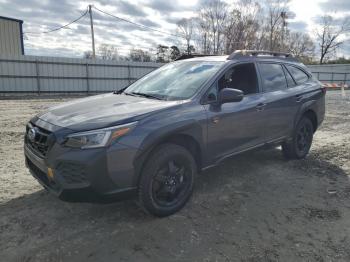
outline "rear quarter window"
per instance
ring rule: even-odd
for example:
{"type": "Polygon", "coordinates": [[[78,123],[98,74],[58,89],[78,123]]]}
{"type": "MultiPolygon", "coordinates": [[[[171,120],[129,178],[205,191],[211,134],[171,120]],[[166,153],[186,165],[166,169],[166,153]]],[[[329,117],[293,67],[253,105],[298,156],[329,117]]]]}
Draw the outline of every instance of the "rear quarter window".
{"type": "Polygon", "coordinates": [[[286,65],[286,67],[293,77],[297,84],[301,84],[307,82],[309,78],[309,76],[302,70],[294,66],[288,65],[286,65]]]}

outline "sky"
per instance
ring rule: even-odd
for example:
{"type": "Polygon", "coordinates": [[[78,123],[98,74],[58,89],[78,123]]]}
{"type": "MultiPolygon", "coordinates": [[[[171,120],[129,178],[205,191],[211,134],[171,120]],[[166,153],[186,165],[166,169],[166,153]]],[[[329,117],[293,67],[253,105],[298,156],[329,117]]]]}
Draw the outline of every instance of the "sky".
{"type": "MultiPolygon", "coordinates": [[[[85,0],[0,0],[0,15],[24,20],[23,24],[25,51],[27,55],[63,56],[70,57],[82,57],[83,53],[91,50],[91,40],[89,15],[87,15],[77,22],[64,29],[47,34],[39,33],[64,25],[77,18],[86,11],[88,5],[91,4],[103,11],[171,34],[176,34],[176,22],[183,18],[195,17],[196,11],[203,0],[97,0],[93,1],[85,0]]],[[[116,46],[121,54],[127,54],[131,48],[154,49],[159,44],[179,46],[183,44],[179,38],[169,35],[141,29],[127,23],[118,20],[93,9],[96,48],[103,43],[116,46]]],[[[350,16],[350,0],[290,0],[289,10],[296,15],[288,21],[290,30],[306,32],[313,34],[317,26],[317,18],[326,13],[335,12],[337,17],[350,16]]],[[[340,52],[350,57],[350,44],[347,40],[340,52]]],[[[235,1],[226,1],[230,4],[235,1]]]]}

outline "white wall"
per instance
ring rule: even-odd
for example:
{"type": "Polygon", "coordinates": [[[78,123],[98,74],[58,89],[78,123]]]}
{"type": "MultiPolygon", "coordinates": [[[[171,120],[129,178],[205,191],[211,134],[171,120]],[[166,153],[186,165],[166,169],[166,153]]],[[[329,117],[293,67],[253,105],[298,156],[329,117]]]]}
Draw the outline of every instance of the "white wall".
{"type": "Polygon", "coordinates": [[[0,54],[20,55],[22,54],[21,31],[21,22],[17,21],[6,19],[0,17],[0,54]]]}

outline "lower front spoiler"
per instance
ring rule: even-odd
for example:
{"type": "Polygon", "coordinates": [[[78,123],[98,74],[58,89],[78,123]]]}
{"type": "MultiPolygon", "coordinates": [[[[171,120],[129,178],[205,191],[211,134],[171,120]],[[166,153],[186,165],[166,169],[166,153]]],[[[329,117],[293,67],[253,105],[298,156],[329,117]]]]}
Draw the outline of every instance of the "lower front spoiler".
{"type": "Polygon", "coordinates": [[[93,185],[89,185],[72,188],[66,188],[52,180],[49,179],[44,171],[45,167],[43,163],[36,161],[37,165],[32,162],[32,159],[26,158],[26,164],[31,174],[43,187],[63,201],[72,202],[79,202],[102,203],[108,203],[132,198],[137,195],[137,187],[124,188],[106,192],[98,192],[94,190],[93,185]]]}
{"type": "Polygon", "coordinates": [[[48,191],[59,198],[60,200],[68,202],[72,202],[95,203],[109,203],[129,199],[136,197],[137,193],[137,188],[129,188],[121,189],[116,191],[104,193],[98,193],[90,186],[85,187],[81,188],[67,189],[61,188],[57,186],[49,184],[31,170],[29,171],[35,179],[48,191]]]}
{"type": "Polygon", "coordinates": [[[58,196],[58,198],[64,201],[69,202],[77,202],[100,203],[109,203],[129,199],[133,198],[137,195],[136,192],[137,192],[136,188],[129,188],[106,194],[102,194],[95,192],[90,186],[85,188],[73,189],[66,189],[62,190],[58,196]]]}

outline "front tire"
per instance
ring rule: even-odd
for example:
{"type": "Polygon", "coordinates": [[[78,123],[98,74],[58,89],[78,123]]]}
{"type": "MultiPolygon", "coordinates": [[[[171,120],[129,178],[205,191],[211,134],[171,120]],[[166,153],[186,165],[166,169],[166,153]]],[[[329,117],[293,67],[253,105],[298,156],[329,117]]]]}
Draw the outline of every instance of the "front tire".
{"type": "Polygon", "coordinates": [[[180,210],[186,203],[192,194],[197,168],[196,163],[191,153],[183,147],[175,144],[163,144],[154,151],[146,163],[140,178],[138,193],[140,203],[144,210],[153,215],[161,217],[168,216],[180,210]]]}
{"type": "Polygon", "coordinates": [[[299,122],[296,127],[293,133],[293,136],[291,140],[282,144],[282,151],[284,155],[287,159],[300,159],[305,158],[307,154],[308,154],[312,144],[314,130],[313,125],[310,119],[304,116],[299,122]]]}

